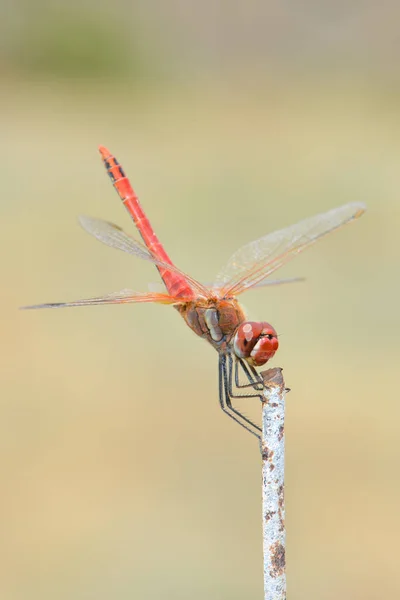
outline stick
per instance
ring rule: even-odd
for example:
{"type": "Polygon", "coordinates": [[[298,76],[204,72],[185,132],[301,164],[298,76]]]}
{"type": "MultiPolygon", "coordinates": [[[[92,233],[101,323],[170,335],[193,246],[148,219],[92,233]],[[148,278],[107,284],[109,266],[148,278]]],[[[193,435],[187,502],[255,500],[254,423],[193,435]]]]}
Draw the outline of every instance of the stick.
{"type": "Polygon", "coordinates": [[[285,529],[284,480],[284,422],[285,400],[285,387],[280,367],[261,372],[265,386],[262,413],[262,436],[261,440],[262,468],[263,528],[264,582],[264,600],[286,600],[285,529]]]}

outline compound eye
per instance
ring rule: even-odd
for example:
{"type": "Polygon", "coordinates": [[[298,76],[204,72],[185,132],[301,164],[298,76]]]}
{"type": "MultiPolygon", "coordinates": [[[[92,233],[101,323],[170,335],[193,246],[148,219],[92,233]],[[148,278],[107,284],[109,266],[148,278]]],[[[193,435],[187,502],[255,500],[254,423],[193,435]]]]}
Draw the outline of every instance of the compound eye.
{"type": "Polygon", "coordinates": [[[279,345],[275,329],[268,322],[252,322],[248,321],[241,324],[236,331],[233,341],[233,349],[237,357],[246,359],[252,366],[260,366],[266,363],[275,353],[279,345]]]}
{"type": "Polygon", "coordinates": [[[270,333],[265,335],[261,335],[259,339],[254,346],[252,351],[248,360],[254,366],[262,366],[272,358],[276,352],[278,348],[279,344],[277,337],[270,333]]]}
{"type": "Polygon", "coordinates": [[[245,322],[240,324],[234,336],[233,343],[233,348],[237,357],[242,358],[248,358],[255,345],[262,330],[260,323],[252,322],[245,322]]]}

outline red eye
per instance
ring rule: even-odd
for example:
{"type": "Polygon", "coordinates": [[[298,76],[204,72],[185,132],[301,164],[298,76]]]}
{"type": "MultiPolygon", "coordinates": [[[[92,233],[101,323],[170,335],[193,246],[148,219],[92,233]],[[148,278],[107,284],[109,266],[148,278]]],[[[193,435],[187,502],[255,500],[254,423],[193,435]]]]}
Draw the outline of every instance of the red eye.
{"type": "Polygon", "coordinates": [[[273,357],[279,345],[276,331],[269,323],[263,322],[252,322],[248,321],[241,324],[238,328],[233,339],[233,345],[234,353],[240,358],[245,358],[252,366],[260,366],[266,363],[269,359],[273,357]]]}

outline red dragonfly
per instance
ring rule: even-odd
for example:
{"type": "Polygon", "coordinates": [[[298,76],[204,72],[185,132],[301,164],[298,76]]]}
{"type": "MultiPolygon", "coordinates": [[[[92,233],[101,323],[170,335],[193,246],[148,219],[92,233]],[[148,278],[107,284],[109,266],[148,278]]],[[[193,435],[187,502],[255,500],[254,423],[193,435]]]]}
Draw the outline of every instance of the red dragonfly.
{"type": "Polygon", "coordinates": [[[232,405],[236,398],[250,397],[261,397],[263,383],[256,370],[273,357],[278,348],[278,335],[270,323],[248,321],[243,310],[236,297],[248,289],[257,286],[287,282],[294,280],[266,281],[267,277],[303,250],[325,235],[354,220],[364,214],[365,206],[360,203],[351,203],[304,220],[294,225],[267,235],[244,246],[233,254],[225,267],[219,272],[213,285],[207,286],[200,283],[177,267],[172,262],[156,235],[139,202],[138,198],[118,161],[106,148],[100,146],[99,151],[108,174],[119,196],[132,218],[145,244],[124,233],[119,226],[101,220],[85,217],[80,217],[80,223],[86,231],[105,244],[151,262],[156,266],[168,293],[142,293],[126,290],[104,296],[70,302],[43,304],[25,307],[30,309],[67,307],[108,304],[150,302],[173,305],[191,329],[199,336],[207,340],[219,353],[219,399],[222,410],[249,431],[259,437],[260,428],[232,405]]]}

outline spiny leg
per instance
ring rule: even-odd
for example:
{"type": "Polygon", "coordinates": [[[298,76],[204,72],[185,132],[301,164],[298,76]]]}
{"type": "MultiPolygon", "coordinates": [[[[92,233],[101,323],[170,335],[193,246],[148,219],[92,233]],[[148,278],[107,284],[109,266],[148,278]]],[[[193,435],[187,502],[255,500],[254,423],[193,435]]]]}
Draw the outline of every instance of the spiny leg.
{"type": "Polygon", "coordinates": [[[258,426],[232,406],[229,380],[230,381],[232,377],[231,371],[232,367],[232,363],[230,360],[229,367],[230,373],[227,372],[226,355],[220,353],[219,360],[219,394],[220,406],[224,412],[248,431],[254,435],[259,439],[261,430],[258,426]]]}
{"type": "MultiPolygon", "coordinates": [[[[239,358],[235,358],[235,387],[239,389],[252,387],[254,389],[258,391],[262,391],[263,387],[262,379],[253,366],[249,365],[243,359],[239,358]],[[245,374],[249,382],[245,384],[239,382],[239,365],[245,374]]],[[[233,357],[230,357],[231,362],[233,357]]],[[[232,386],[230,388],[232,391],[232,386]]]]}

